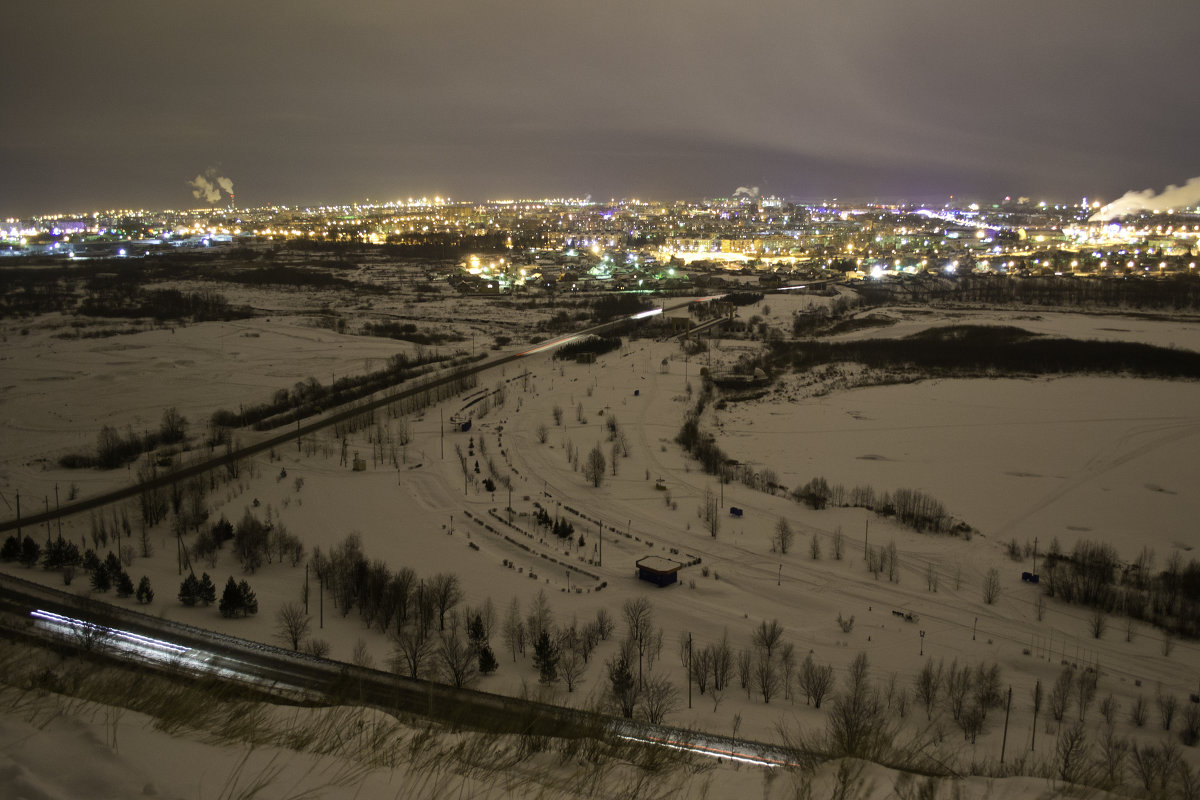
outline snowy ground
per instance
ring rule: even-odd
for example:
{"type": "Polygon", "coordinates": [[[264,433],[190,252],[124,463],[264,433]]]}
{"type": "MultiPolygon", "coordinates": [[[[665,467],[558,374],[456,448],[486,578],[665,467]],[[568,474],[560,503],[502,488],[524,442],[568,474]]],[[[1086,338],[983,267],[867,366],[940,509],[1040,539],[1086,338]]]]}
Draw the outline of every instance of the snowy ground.
{"type": "MultiPolygon", "coordinates": [[[[543,354],[481,376],[481,388],[506,382],[508,397],[465,433],[441,433],[441,425],[464,401],[450,401],[408,421],[414,435],[398,467],[373,462],[365,431],[347,443],[368,461],[365,473],[339,465],[339,444],[328,433],[308,457],[290,448],[256,461],[256,475],[217,491],[212,512],[236,521],[248,507],[281,521],[310,547],[328,548],[353,530],[361,533],[367,555],[427,577],[442,570],[457,573],[472,607],[491,599],[501,617],[513,597],[524,607],[539,588],[549,594],[557,623],[588,620],[602,606],[618,619],[624,599],[648,596],[664,634],[664,653],[656,666],[679,686],[681,706],[668,722],[761,739],[772,739],[779,724],[819,730],[826,714],[780,696],[767,705],[735,688],[718,701],[696,695],[689,711],[678,641],[685,631],[699,648],[728,634],[735,650],[749,646],[750,627],[777,617],[799,652],[843,672],[856,653],[867,652],[875,676],[908,687],[926,657],[998,662],[1014,694],[1007,752],[1028,751],[1032,732],[1029,693],[1036,680],[1051,684],[1065,662],[1099,668],[1099,699],[1111,692],[1121,704],[1117,728],[1140,741],[1159,741],[1163,734],[1129,725],[1127,711],[1136,695],[1194,692],[1200,646],[1184,641],[1164,656],[1159,633],[1137,624],[1128,643],[1123,621],[1113,620],[1104,639],[1090,638],[1085,609],[1051,602],[1042,621],[1036,619],[1037,590],[1018,579],[1032,564],[1010,562],[1000,548],[1007,539],[1072,542],[1079,536],[1111,542],[1126,559],[1148,544],[1162,565],[1172,549],[1196,546],[1195,434],[1200,431],[1200,384],[1089,377],[1042,380],[937,381],[862,389],[792,403],[776,398],[731,405],[706,421],[731,457],[776,471],[789,487],[821,474],[833,483],[924,489],[981,532],[970,541],[912,533],[859,509],[814,510],[735,484],[721,487],[673,444],[699,364],[684,361],[677,344],[636,341],[592,365],[560,364],[543,354]],[[499,529],[508,497],[464,480],[454,449],[471,443],[486,475],[485,448],[502,472],[512,469],[514,525],[531,533],[533,502],[574,521],[584,547],[515,535],[534,550],[521,550],[467,518],[467,512],[499,529]],[[613,417],[628,437],[630,455],[595,489],[567,461],[568,443],[584,454],[598,442],[610,458],[604,422],[613,417]],[[633,561],[650,554],[704,562],[681,571],[679,585],[661,590],[634,580],[633,561]],[[873,546],[895,540],[903,567],[897,583],[873,579],[861,560],[864,537],[873,546]],[[715,540],[697,514],[707,490],[746,512],[739,520],[724,515],[715,540]],[[787,556],[771,552],[771,533],[782,516],[801,534],[787,556]],[[982,603],[982,576],[993,565],[1004,576],[998,605],[982,603]],[[561,509],[569,506],[605,524],[601,567],[596,526],[561,509]],[[833,559],[832,535],[840,529],[846,545],[843,559],[833,559]],[[607,587],[553,562],[550,557],[598,575],[607,587]],[[836,624],[838,614],[857,619],[850,634],[836,624]],[[912,611],[920,622],[898,620],[892,610],[912,611]],[[810,556],[811,536],[822,542],[820,560],[810,556]],[[938,592],[926,588],[930,565],[938,577],[938,592]],[[563,408],[563,426],[552,421],[555,405],[563,408]],[[541,424],[550,428],[547,443],[537,441],[541,424]]],[[[20,349],[6,347],[0,405],[6,451],[0,491],[37,497],[73,481],[89,492],[124,478],[93,472],[43,471],[37,454],[92,442],[100,423],[155,426],[160,409],[172,403],[192,419],[327,369],[351,371],[396,351],[396,343],[258,321],[65,343],[34,331],[20,349]]],[[[166,524],[152,533],[156,554],[132,564],[131,576],[149,575],[158,592],[152,613],[276,644],[274,608],[300,597],[304,569],[273,565],[250,577],[263,611],[255,619],[224,621],[214,609],[185,609],[172,599],[179,580],[174,545],[166,524]]],[[[1200,350],[1196,325],[1072,314],[1003,315],[985,311],[986,318],[1087,338],[1092,331],[1200,350]]],[[[581,688],[541,690],[528,659],[514,660],[494,639],[501,668],[477,687],[505,693],[546,692],[559,702],[586,705],[599,701],[611,642],[599,648],[581,688]]],[[[324,626],[313,634],[330,641],[334,658],[348,659],[360,637],[379,666],[392,652],[386,637],[342,616],[325,597],[324,626]]],[[[946,745],[966,761],[999,759],[1001,725],[994,715],[974,747],[949,723],[943,731],[946,745]]],[[[1055,741],[1042,713],[1035,755],[1049,758],[1055,741]]],[[[218,584],[241,571],[226,552],[210,571],[218,584]]],[[[88,537],[89,519],[64,520],[64,536],[88,537]]],[[[790,308],[772,297],[770,319],[784,325],[790,308]]],[[[731,357],[746,343],[729,343],[714,358],[731,357]]],[[[54,577],[7,566],[22,576],[54,577]]],[[[925,716],[913,703],[910,725],[925,716]]]]}

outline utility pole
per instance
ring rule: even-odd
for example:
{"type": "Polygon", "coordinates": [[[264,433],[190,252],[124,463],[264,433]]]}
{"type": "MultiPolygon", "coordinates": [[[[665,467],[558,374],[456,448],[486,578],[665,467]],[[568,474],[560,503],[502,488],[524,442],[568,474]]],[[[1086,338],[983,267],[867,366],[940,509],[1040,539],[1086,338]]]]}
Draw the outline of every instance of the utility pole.
{"type": "Polygon", "coordinates": [[[919,631],[920,639],[920,651],[919,655],[923,657],[923,644],[926,633],[924,629],[919,631]]]}
{"type": "Polygon", "coordinates": [[[1037,548],[1038,540],[1035,536],[1033,555],[1033,568],[1032,573],[1036,578],[1037,574],[1037,548]]]}
{"type": "Polygon", "coordinates": [[[443,409],[439,406],[439,425],[441,445],[441,457],[444,461],[444,430],[443,409]]]}
{"type": "Polygon", "coordinates": [[[1008,691],[1004,731],[1002,739],[1002,748],[1000,758],[1000,764],[1004,765],[1007,734],[1009,720],[1009,716],[1011,708],[1012,690],[1011,685],[1008,691]]]}
{"type": "Polygon", "coordinates": [[[688,642],[688,708],[692,709],[692,688],[691,681],[693,668],[692,667],[693,650],[692,647],[692,635],[689,631],[688,642]]]}
{"type": "Polygon", "coordinates": [[[1034,704],[1034,712],[1031,739],[1031,753],[1035,747],[1037,723],[1037,716],[1041,704],[1040,700],[1041,696],[1040,680],[1036,682],[1035,691],[1035,698],[1039,701],[1034,704]]]}
{"type": "Polygon", "coordinates": [[[864,561],[868,560],[868,548],[869,526],[869,519],[865,521],[864,540],[864,561]]]}
{"type": "MultiPolygon", "coordinates": [[[[46,523],[47,531],[47,548],[49,548],[51,544],[51,530],[49,514],[48,495],[45,498],[45,509],[47,517],[46,523]]],[[[119,540],[119,527],[118,530],[118,544],[117,549],[119,554],[120,547],[119,540]]]]}
{"type": "Polygon", "coordinates": [[[977,615],[974,619],[972,634],[972,640],[975,641],[976,639],[976,633],[978,618],[977,615]]]}
{"type": "Polygon", "coordinates": [[[299,417],[297,419],[297,443],[298,453],[302,452],[301,451],[301,441],[300,428],[301,426],[299,417]]]}
{"type": "MultiPolygon", "coordinates": [[[[57,481],[55,485],[56,503],[56,513],[60,511],[59,487],[57,481]]],[[[62,528],[61,515],[59,515],[57,524],[58,530],[58,534],[60,541],[62,538],[62,528]]]]}
{"type": "Polygon", "coordinates": [[[20,521],[21,517],[20,508],[20,495],[18,490],[15,497],[16,501],[17,530],[17,538],[21,539],[21,528],[20,521]]]}
{"type": "Polygon", "coordinates": [[[318,575],[319,585],[319,628],[323,630],[323,576],[319,571],[318,575]]]}
{"type": "Polygon", "coordinates": [[[305,611],[306,616],[309,612],[309,566],[306,562],[305,569],[305,589],[304,593],[305,611]]]}
{"type": "Polygon", "coordinates": [[[781,577],[782,565],[780,562],[779,567],[777,579],[777,586],[781,586],[781,577]]]}

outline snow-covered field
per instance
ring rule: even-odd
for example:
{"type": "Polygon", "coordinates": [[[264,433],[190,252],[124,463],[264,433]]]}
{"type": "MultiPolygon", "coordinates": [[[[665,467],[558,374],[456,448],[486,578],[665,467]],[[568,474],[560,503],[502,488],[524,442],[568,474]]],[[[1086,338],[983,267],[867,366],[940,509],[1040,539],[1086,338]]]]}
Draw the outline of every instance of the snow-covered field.
{"type": "MultiPolygon", "coordinates": [[[[414,437],[398,466],[375,462],[365,430],[346,443],[368,463],[364,473],[340,465],[340,444],[327,432],[310,456],[286,448],[210,498],[213,513],[236,522],[247,508],[284,524],[310,547],[328,549],[350,532],[360,532],[367,556],[427,576],[446,571],[459,575],[468,606],[493,601],[500,619],[514,597],[524,610],[538,589],[548,593],[556,623],[585,622],[604,606],[620,622],[621,603],[632,597],[650,598],[665,647],[654,669],[672,679],[681,696],[670,723],[761,739],[775,738],[778,725],[819,730],[827,713],[781,695],[766,704],[735,686],[718,700],[696,694],[689,709],[679,635],[691,632],[695,649],[719,641],[726,632],[735,650],[750,647],[750,628],[777,617],[801,659],[809,653],[841,675],[857,653],[867,653],[875,678],[909,688],[925,658],[998,663],[1014,694],[1006,747],[1010,760],[1029,750],[1033,725],[1029,697],[1036,680],[1048,689],[1066,662],[1099,669],[1099,699],[1111,693],[1121,705],[1116,728],[1139,741],[1158,741],[1163,734],[1129,725],[1127,711],[1135,697],[1194,692],[1200,646],[1181,641],[1165,656],[1160,633],[1114,619],[1103,639],[1091,638],[1086,609],[1052,601],[1039,622],[1036,588],[1018,580],[1031,561],[1011,562],[1000,546],[1012,538],[1070,547],[1078,537],[1110,542],[1126,560],[1148,545],[1161,566],[1174,548],[1189,558],[1196,543],[1200,384],[1092,377],[1033,380],[945,380],[858,389],[792,402],[777,394],[710,413],[704,423],[731,457],[776,472],[787,487],[823,475],[830,483],[924,490],[980,532],[970,540],[914,533],[860,509],[809,510],[793,501],[708,477],[673,442],[698,381],[697,358],[685,363],[677,343],[636,340],[590,365],[556,362],[544,353],[481,375],[480,387],[506,386],[507,397],[462,434],[442,425],[465,401],[449,401],[407,421],[414,437]],[[594,489],[567,459],[572,448],[583,456],[598,443],[610,461],[609,419],[627,436],[628,452],[594,489]],[[460,469],[456,448],[469,452],[486,477],[487,455],[512,481],[513,524],[533,538],[503,526],[507,492],[489,493],[460,469]],[[634,561],[647,554],[703,562],[681,570],[679,585],[660,589],[634,579],[634,561]],[[532,526],[534,503],[572,521],[586,543],[563,545],[532,526]],[[874,546],[894,541],[902,564],[897,583],[866,571],[863,540],[874,546]],[[791,553],[772,552],[772,531],[782,517],[799,533],[791,553]],[[722,510],[716,538],[698,514],[707,491],[719,496],[722,510]],[[982,602],[983,574],[993,566],[1003,576],[998,604],[982,602]],[[468,518],[468,513],[528,544],[523,550],[468,518]],[[833,558],[833,535],[844,536],[844,556],[833,558]],[[836,623],[839,614],[857,621],[848,634],[836,623]],[[809,552],[813,536],[821,543],[819,560],[809,552]],[[894,610],[914,613],[920,621],[897,618],[894,610]],[[604,523],[601,567],[597,526],[604,523]]],[[[356,372],[400,349],[395,342],[337,335],[278,320],[192,326],[107,339],[63,342],[40,330],[20,338],[8,330],[0,381],[0,489],[9,503],[19,488],[24,505],[74,481],[86,493],[124,481],[125,475],[63,471],[40,459],[91,443],[100,425],[155,427],[162,408],[172,405],[196,422],[216,407],[255,401],[310,374],[356,372]]],[[[154,556],[135,560],[129,574],[149,576],[158,593],[151,613],[277,644],[274,615],[281,603],[299,599],[305,570],[276,564],[245,577],[227,550],[210,571],[219,587],[229,574],[251,581],[263,610],[254,619],[224,620],[214,608],[183,608],[173,597],[180,578],[169,524],[153,530],[154,556]]],[[[950,315],[914,314],[891,328],[856,332],[854,336],[899,335],[928,324],[985,320],[1082,338],[1109,336],[1200,350],[1200,326],[1113,316],[963,312],[950,315]]],[[[600,702],[614,641],[601,645],[576,692],[538,686],[529,658],[513,659],[496,636],[492,639],[501,669],[476,683],[483,691],[541,693],[580,706],[600,702]]],[[[333,658],[348,659],[360,638],[378,666],[389,663],[390,641],[325,602],[322,629],[313,591],[314,635],[329,641],[333,658]]],[[[1002,717],[994,713],[974,746],[950,723],[943,726],[944,745],[965,763],[1000,759],[1002,717]]],[[[1035,755],[1049,759],[1055,745],[1042,709],[1035,755]]],[[[90,535],[87,517],[63,521],[63,534],[78,540],[90,535]]],[[[95,735],[64,721],[63,740],[95,743],[95,735]]],[[[788,301],[772,299],[769,321],[786,324],[788,301]]],[[[58,576],[5,565],[20,575],[50,581],[58,576]]],[[[924,723],[924,712],[910,699],[909,725],[924,723]]],[[[728,343],[713,358],[731,357],[747,343],[728,343]]],[[[198,778],[189,774],[178,793],[193,796],[198,778]]],[[[379,415],[386,436],[401,422],[379,415]]],[[[990,796],[1029,796],[996,787],[990,796]]],[[[7,719],[5,736],[23,723],[7,719]]]]}

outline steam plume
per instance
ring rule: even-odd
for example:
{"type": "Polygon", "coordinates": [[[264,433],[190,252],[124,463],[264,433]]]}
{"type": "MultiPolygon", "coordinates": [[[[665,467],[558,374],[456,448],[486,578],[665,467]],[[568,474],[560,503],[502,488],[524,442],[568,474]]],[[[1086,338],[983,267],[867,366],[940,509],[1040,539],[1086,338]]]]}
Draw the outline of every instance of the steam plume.
{"type": "Polygon", "coordinates": [[[192,192],[193,197],[214,205],[220,203],[222,196],[222,190],[233,198],[233,183],[231,179],[217,175],[215,170],[210,168],[187,183],[193,187],[192,192]]]}
{"type": "Polygon", "coordinates": [[[743,195],[752,198],[757,198],[759,195],[759,186],[749,187],[739,186],[731,196],[736,197],[743,195]]]}
{"type": "Polygon", "coordinates": [[[1145,211],[1165,210],[1171,208],[1180,208],[1200,204],[1200,177],[1193,177],[1182,186],[1170,185],[1160,194],[1155,194],[1153,190],[1131,191],[1101,209],[1090,218],[1089,222],[1101,222],[1145,211]]]}

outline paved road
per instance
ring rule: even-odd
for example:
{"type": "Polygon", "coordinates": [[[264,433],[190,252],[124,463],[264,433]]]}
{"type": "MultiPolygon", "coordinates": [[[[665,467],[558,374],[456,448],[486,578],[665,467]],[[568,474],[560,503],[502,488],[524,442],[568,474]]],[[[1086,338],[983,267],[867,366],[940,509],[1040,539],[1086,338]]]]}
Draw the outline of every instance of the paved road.
{"type": "Polygon", "coordinates": [[[305,655],[180,624],[64,592],[0,573],[0,620],[17,633],[89,650],[94,657],[134,663],[149,670],[177,674],[181,671],[243,684],[290,702],[341,703],[368,706],[394,715],[407,714],[433,719],[460,729],[567,738],[623,739],[766,766],[782,766],[795,763],[794,754],[781,747],[658,725],[651,725],[589,712],[454,687],[305,655]]]}
{"type": "MultiPolygon", "coordinates": [[[[564,344],[580,337],[602,333],[625,324],[640,315],[635,315],[589,327],[542,343],[523,351],[499,356],[439,374],[421,378],[406,387],[379,391],[377,396],[364,402],[360,401],[319,419],[217,456],[170,470],[150,480],[75,501],[56,508],[0,522],[0,534],[26,526],[32,527],[51,520],[87,511],[140,495],[144,491],[165,488],[179,481],[200,475],[270,449],[290,444],[300,437],[307,436],[371,410],[459,381],[470,376],[564,344]]],[[[694,300],[655,311],[659,313],[685,307],[694,300]]]]}

